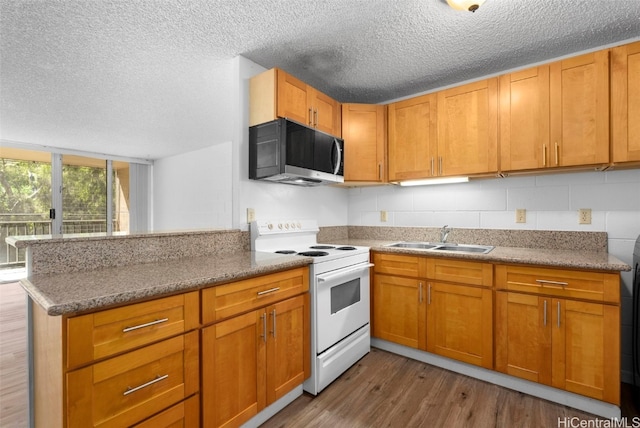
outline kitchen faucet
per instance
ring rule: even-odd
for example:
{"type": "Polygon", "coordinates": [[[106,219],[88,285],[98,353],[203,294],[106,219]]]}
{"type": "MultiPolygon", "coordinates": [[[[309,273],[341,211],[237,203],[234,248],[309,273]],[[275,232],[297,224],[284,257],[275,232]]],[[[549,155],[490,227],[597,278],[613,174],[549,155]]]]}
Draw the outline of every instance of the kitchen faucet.
{"type": "Polygon", "coordinates": [[[446,243],[448,236],[452,229],[448,228],[448,225],[444,225],[446,226],[443,226],[440,232],[440,236],[441,236],[440,242],[445,243],[446,243]]]}

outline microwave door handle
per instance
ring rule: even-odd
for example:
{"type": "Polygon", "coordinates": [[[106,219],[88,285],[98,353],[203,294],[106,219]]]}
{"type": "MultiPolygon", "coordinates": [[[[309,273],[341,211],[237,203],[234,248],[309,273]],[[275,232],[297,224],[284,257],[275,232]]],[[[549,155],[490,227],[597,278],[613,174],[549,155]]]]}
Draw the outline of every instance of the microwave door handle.
{"type": "Polygon", "coordinates": [[[336,149],[338,155],[338,159],[333,172],[334,175],[337,175],[342,161],[342,153],[338,140],[334,138],[333,142],[336,149]]]}
{"type": "Polygon", "coordinates": [[[358,266],[354,268],[342,271],[334,274],[324,275],[318,275],[317,279],[319,283],[320,282],[327,282],[344,276],[348,276],[348,275],[361,270],[368,269],[375,264],[369,263],[364,265],[358,266]]]}

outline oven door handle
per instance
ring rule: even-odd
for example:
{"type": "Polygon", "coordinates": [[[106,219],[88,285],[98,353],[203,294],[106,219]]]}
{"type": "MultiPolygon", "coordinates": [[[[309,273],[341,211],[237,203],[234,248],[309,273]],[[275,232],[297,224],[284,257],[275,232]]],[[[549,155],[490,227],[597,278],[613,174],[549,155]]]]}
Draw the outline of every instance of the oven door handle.
{"type": "Polygon", "coordinates": [[[325,282],[333,280],[362,270],[367,269],[375,265],[371,263],[366,263],[368,264],[359,265],[353,268],[347,270],[343,270],[337,273],[325,275],[318,275],[316,279],[320,282],[325,282]]]}

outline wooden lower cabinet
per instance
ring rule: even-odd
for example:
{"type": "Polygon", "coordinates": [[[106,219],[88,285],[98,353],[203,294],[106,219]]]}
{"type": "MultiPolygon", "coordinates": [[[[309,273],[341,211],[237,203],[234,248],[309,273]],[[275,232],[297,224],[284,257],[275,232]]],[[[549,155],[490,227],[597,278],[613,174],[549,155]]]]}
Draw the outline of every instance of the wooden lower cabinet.
{"type": "Polygon", "coordinates": [[[204,427],[237,427],[250,419],[266,407],[302,383],[310,375],[309,316],[309,295],[308,293],[228,319],[202,329],[202,402],[204,427]]]}
{"type": "Polygon", "coordinates": [[[427,345],[426,322],[427,315],[426,311],[425,286],[426,282],[410,278],[376,274],[374,278],[373,289],[373,336],[399,344],[418,349],[426,350],[427,345]]]}
{"type": "Polygon", "coordinates": [[[200,426],[200,406],[199,395],[195,395],[154,416],[139,424],[134,425],[133,428],[187,428],[200,426]]]}
{"type": "Polygon", "coordinates": [[[619,306],[501,291],[496,294],[496,370],[515,376],[618,405],[620,404],[619,319],[619,306]]]}
{"type": "Polygon", "coordinates": [[[493,369],[493,298],[492,289],[434,282],[428,284],[427,333],[427,351],[440,355],[489,369],[493,369]]]}

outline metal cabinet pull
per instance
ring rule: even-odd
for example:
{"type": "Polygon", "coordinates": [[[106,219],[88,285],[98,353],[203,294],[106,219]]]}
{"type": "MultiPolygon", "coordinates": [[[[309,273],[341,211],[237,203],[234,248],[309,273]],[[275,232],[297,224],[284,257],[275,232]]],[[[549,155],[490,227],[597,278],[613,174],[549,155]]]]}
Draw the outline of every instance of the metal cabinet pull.
{"type": "Polygon", "coordinates": [[[439,173],[438,175],[442,176],[443,174],[443,157],[441,156],[439,156],[439,173]]]}
{"type": "Polygon", "coordinates": [[[272,334],[273,338],[276,338],[276,312],[275,308],[272,312],[272,328],[273,326],[272,334]]]}
{"type": "Polygon", "coordinates": [[[124,333],[151,326],[163,323],[168,321],[170,319],[166,318],[162,318],[164,319],[159,319],[154,321],[138,325],[130,327],[126,327],[121,331],[124,333]]]}
{"type": "Polygon", "coordinates": [[[546,144],[544,144],[542,150],[543,148],[543,167],[546,167],[547,165],[547,148],[546,144]]]}
{"type": "Polygon", "coordinates": [[[262,325],[262,329],[263,331],[260,337],[264,339],[263,340],[266,344],[267,339],[267,335],[266,318],[266,313],[264,313],[261,315],[262,325]]]}
{"type": "Polygon", "coordinates": [[[548,301],[544,300],[544,306],[543,311],[544,309],[543,318],[543,325],[546,326],[547,324],[547,302],[548,301]]]}
{"type": "Polygon", "coordinates": [[[311,106],[309,109],[309,126],[312,127],[313,125],[313,112],[311,106]]]}
{"type": "Polygon", "coordinates": [[[257,293],[258,296],[260,296],[271,293],[278,291],[279,291],[280,287],[275,287],[270,289],[258,292],[257,293]]]}
{"type": "Polygon", "coordinates": [[[434,166],[434,157],[431,157],[431,175],[433,176],[435,175],[434,166]]]}
{"type": "Polygon", "coordinates": [[[319,118],[317,107],[314,111],[314,127],[318,128],[318,116],[319,118]]]}
{"type": "Polygon", "coordinates": [[[123,394],[123,396],[126,396],[130,394],[146,387],[150,386],[167,378],[168,378],[168,374],[164,374],[166,375],[158,375],[155,379],[133,388],[131,387],[127,387],[127,389],[123,394]]]}
{"type": "Polygon", "coordinates": [[[559,146],[558,142],[555,142],[555,164],[556,166],[559,165],[559,146]]]}
{"type": "Polygon", "coordinates": [[[547,284],[548,285],[558,285],[564,287],[568,285],[568,283],[566,282],[553,281],[547,280],[537,279],[536,282],[543,285],[547,284]]]}
{"type": "Polygon", "coordinates": [[[419,284],[419,303],[421,304],[423,301],[423,284],[421,281],[419,284]]]}
{"type": "Polygon", "coordinates": [[[431,285],[429,282],[428,287],[428,302],[427,302],[430,306],[431,302],[431,285]]]}
{"type": "Polygon", "coordinates": [[[379,174],[379,180],[382,180],[383,176],[382,178],[382,163],[379,163],[379,168],[378,166],[379,174]]]}
{"type": "Polygon", "coordinates": [[[560,324],[561,324],[560,320],[561,314],[561,303],[559,302],[557,302],[557,327],[560,328],[560,324]]]}

